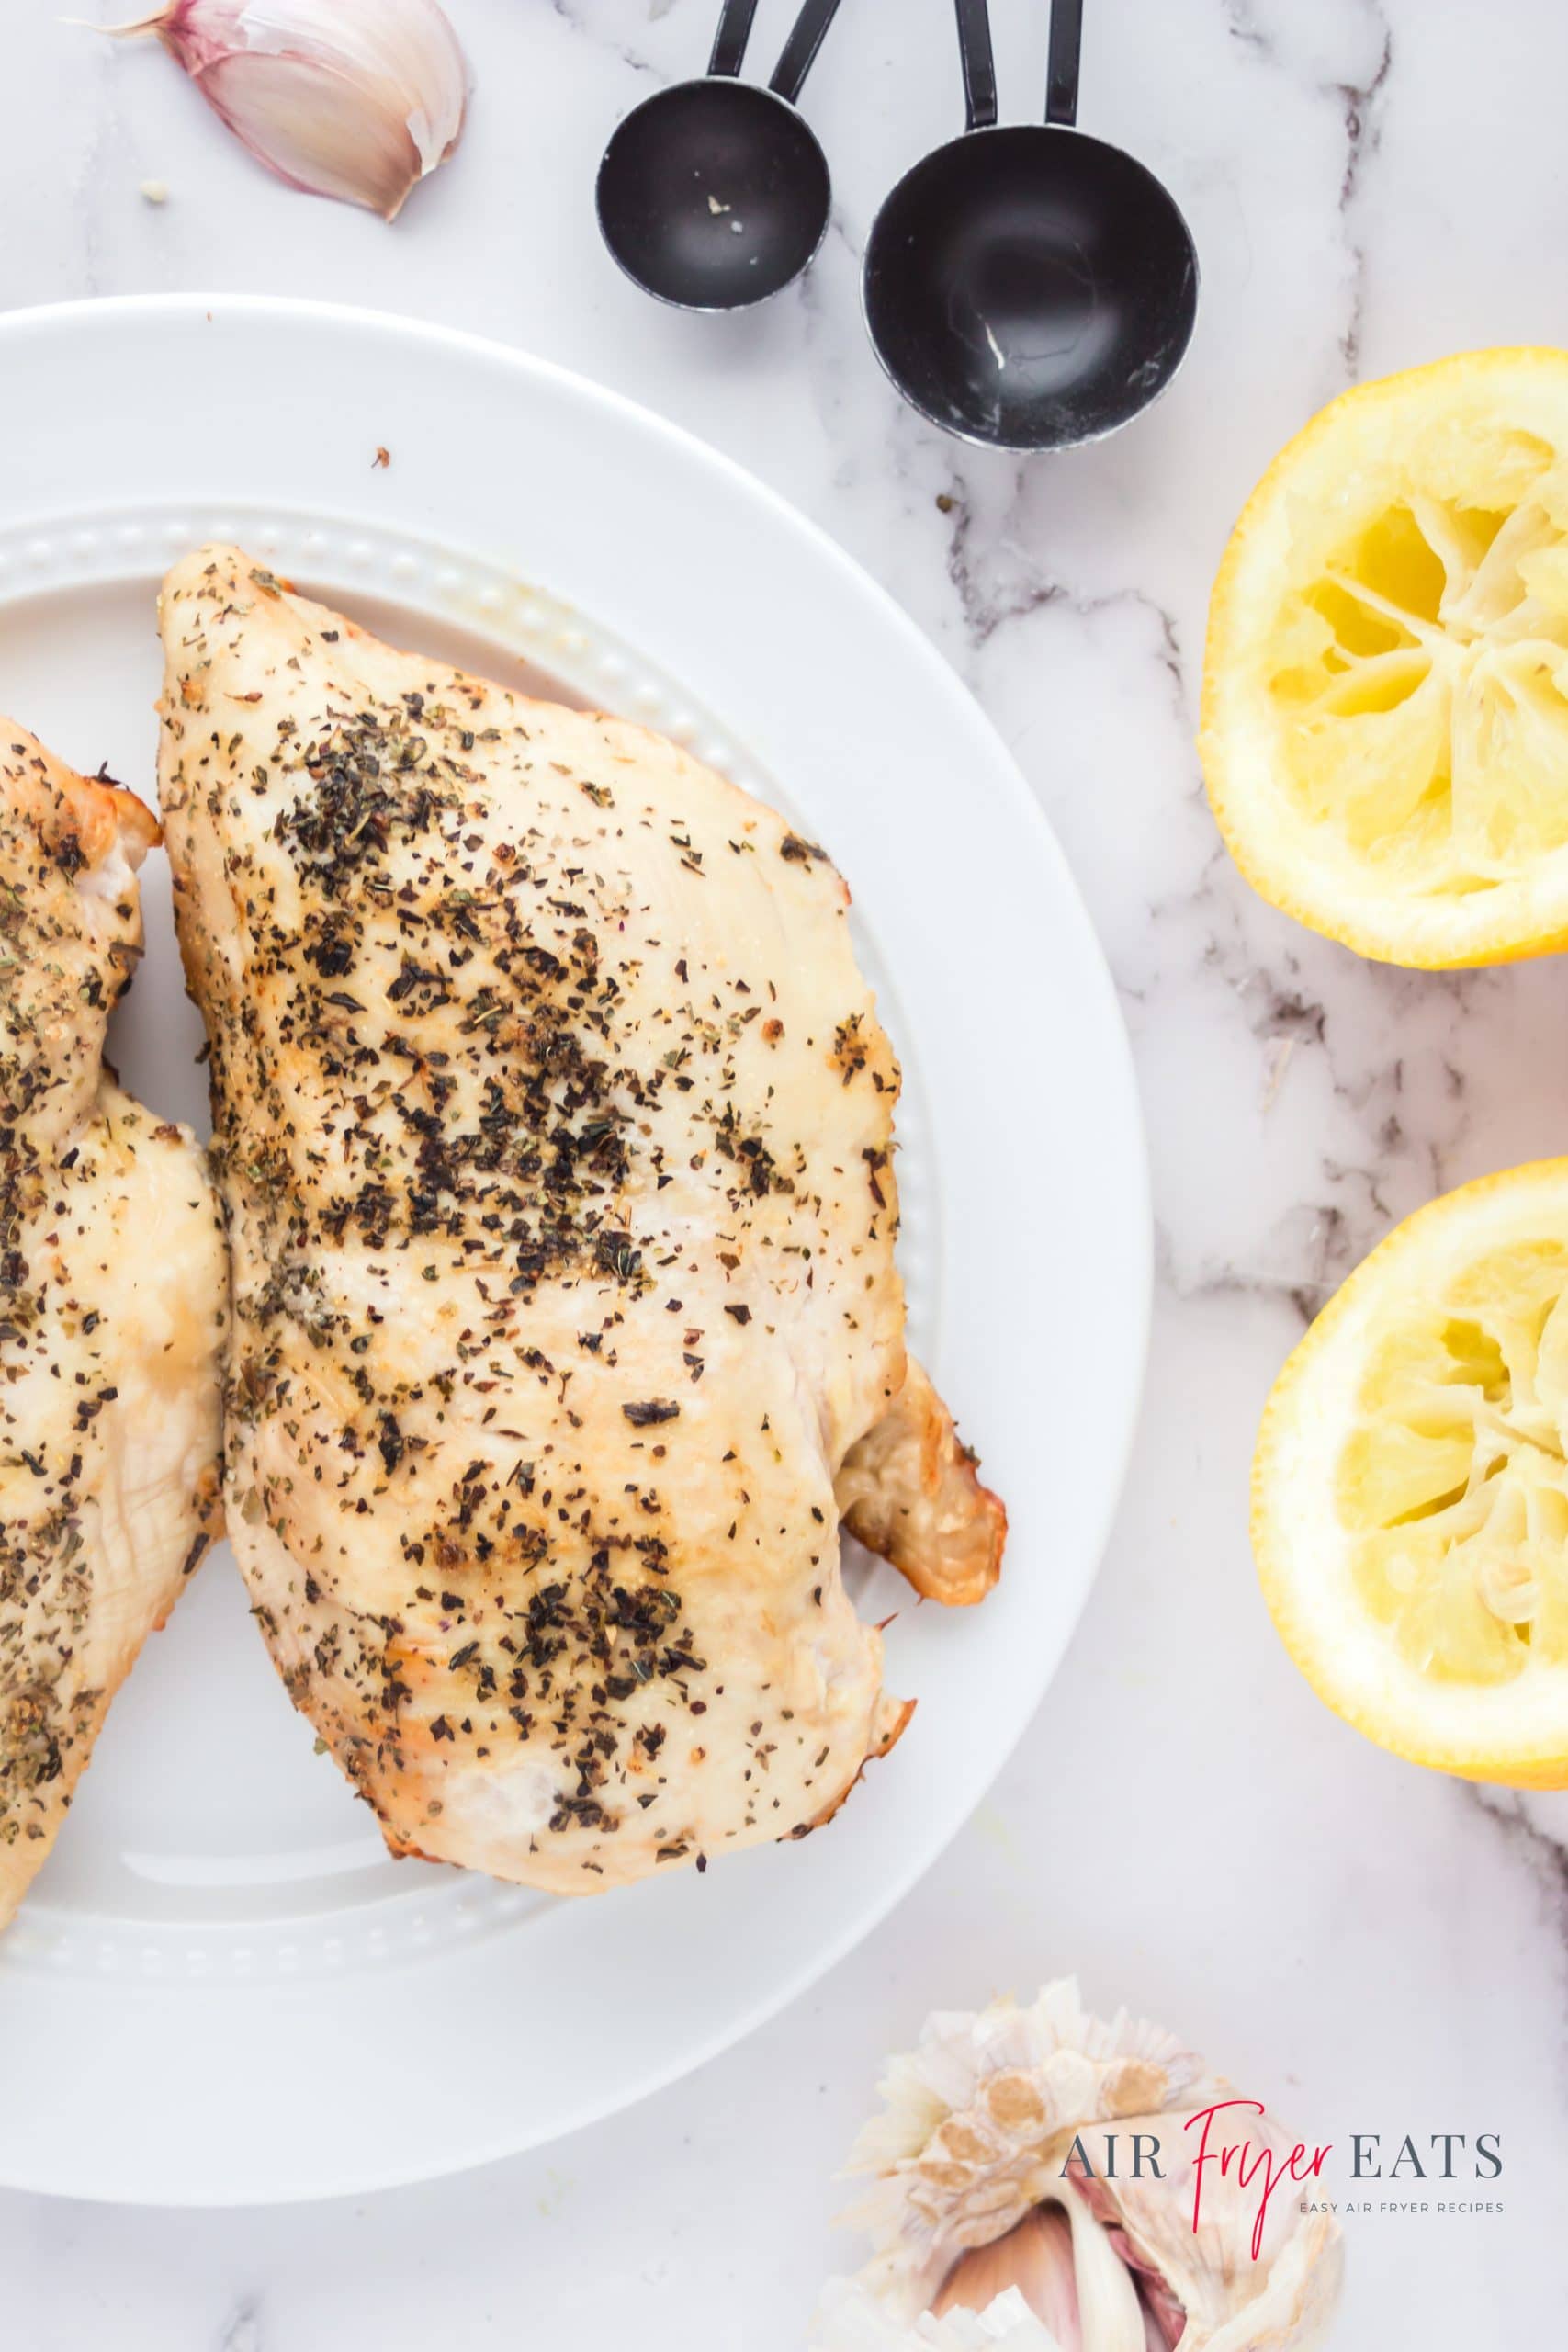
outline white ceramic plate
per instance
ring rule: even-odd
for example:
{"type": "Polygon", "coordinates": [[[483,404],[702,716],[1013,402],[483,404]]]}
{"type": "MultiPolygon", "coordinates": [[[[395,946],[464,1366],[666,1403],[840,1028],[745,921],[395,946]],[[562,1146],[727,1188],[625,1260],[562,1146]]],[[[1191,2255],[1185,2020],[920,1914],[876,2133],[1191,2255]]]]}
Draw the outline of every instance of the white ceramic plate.
{"type": "MultiPolygon", "coordinates": [[[[1110,979],[1056,845],[998,739],[920,634],[829,540],[732,465],[626,401],[509,350],[352,311],[228,299],[102,302],[7,316],[0,334],[0,705],[89,772],[100,763],[151,797],[155,744],[154,586],[174,555],[209,536],[231,537],[394,639],[650,721],[788,809],[852,878],[862,951],[904,1066],[905,1261],[917,1339],[1012,1513],[1004,1583],[978,1612],[918,1608],[891,1571],[862,1564],[867,1609],[891,1611],[889,1686],[920,1701],[910,1732],[823,1835],[587,1901],[558,1902],[416,1862],[396,1864],[276,1681],[226,1546],[213,1556],[120,1697],[58,1849],[0,1953],[0,2182],[91,2198],[195,2204],[310,2198],[407,2181],[522,2149],[619,2109],[698,2064],[776,2010],[861,1939],[935,1859],[994,1777],[1051,1679],[1090,1583],[1120,1481],[1141,1378],[1150,1267],[1145,1170],[1130,1060],[1110,979]]],[[[206,1125],[195,1014],[183,999],[160,859],[146,877],[150,954],[111,1046],[130,1083],[159,1108],[206,1125]]]]}

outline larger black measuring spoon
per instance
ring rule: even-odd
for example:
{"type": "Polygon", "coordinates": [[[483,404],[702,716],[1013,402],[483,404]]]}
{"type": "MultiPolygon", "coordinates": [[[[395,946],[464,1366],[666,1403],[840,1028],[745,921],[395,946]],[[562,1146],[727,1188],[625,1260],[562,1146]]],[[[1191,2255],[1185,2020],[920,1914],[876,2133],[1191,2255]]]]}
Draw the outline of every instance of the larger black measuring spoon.
{"type": "Polygon", "coordinates": [[[1102,436],[1130,421],[1166,388],[1185,354],[1195,320],[1199,268],[1191,236],[1173,199],[1150,171],[1122,151],[1075,130],[1083,0],[1053,0],[1045,124],[998,127],[997,90],[987,0],[956,0],[967,107],[967,130],[908,171],[875,216],[864,255],[863,290],[866,322],[879,359],[899,391],[933,423],[970,441],[1018,450],[1058,449],[1102,436]]]}

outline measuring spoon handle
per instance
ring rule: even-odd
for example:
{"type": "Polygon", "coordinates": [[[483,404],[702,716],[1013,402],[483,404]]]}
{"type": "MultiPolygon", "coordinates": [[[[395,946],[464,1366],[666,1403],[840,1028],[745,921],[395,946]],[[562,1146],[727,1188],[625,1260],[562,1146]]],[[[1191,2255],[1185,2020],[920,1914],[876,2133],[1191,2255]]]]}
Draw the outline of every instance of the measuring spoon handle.
{"type": "Polygon", "coordinates": [[[1046,122],[1069,127],[1076,125],[1081,48],[1082,0],[1053,0],[1048,42],[1046,122]]]}
{"type": "Polygon", "coordinates": [[[998,119],[998,96],[987,0],[956,0],[957,28],[965,96],[965,129],[970,131],[994,126],[998,119]]]}
{"type": "Polygon", "coordinates": [[[710,74],[737,77],[741,70],[756,9],[757,0],[725,0],[707,70],[710,74]]]}
{"type": "Polygon", "coordinates": [[[840,5],[840,0],[806,0],[787,39],[770,84],[773,93],[791,104],[795,103],[840,5]]]}

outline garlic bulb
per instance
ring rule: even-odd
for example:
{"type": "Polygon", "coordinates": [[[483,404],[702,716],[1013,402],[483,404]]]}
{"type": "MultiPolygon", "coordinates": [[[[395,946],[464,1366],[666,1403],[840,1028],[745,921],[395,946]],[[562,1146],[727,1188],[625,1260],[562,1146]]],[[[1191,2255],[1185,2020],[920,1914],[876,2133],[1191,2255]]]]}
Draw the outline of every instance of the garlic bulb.
{"type": "Polygon", "coordinates": [[[454,30],[436,0],[167,0],[154,15],[131,24],[106,28],[119,37],[156,34],[222,119],[263,164],[295,187],[366,206],[391,220],[415,185],[453,153],[461,133],[466,106],[466,66],[454,30]]]}
{"type": "Polygon", "coordinates": [[[1047,1985],[1027,2009],[1001,2001],[978,2013],[939,2013],[928,2020],[916,2052],[892,2059],[882,2086],[886,2109],[861,2132],[848,2167],[874,2183],[849,2221],[871,2236],[873,2257],[852,2279],[831,2281],[817,2315],[812,2352],[966,2352],[997,2344],[1020,2352],[1300,2352],[1321,2343],[1339,2289],[1339,2227],[1328,2213],[1303,2213],[1304,2176],[1287,2167],[1294,2143],[1253,2101],[1242,2102],[1172,2037],[1122,2012],[1110,2023],[1085,2013],[1071,1979],[1047,1985]],[[1222,2145],[1246,2140],[1247,2161],[1219,2165],[1222,2145]]]}

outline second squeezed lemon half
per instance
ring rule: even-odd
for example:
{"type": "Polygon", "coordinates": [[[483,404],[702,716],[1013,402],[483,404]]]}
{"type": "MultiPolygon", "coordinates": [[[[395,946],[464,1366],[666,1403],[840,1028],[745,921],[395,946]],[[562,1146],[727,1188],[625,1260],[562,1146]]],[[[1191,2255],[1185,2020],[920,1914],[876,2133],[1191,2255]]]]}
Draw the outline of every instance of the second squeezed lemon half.
{"type": "Polygon", "coordinates": [[[1372,1739],[1411,1759],[1475,1779],[1537,1787],[1568,1786],[1568,1159],[1534,1164],[1458,1189],[1409,1217],[1353,1273],[1303,1340],[1276,1385],[1265,1415],[1254,1465],[1253,1540],[1267,1601],[1292,1656],[1323,1700],[1372,1739]]]}
{"type": "Polygon", "coordinates": [[[1568,352],[1527,348],[1463,355],[1348,391],[1326,409],[1279,456],[1248,503],[1227,549],[1212,599],[1200,747],[1213,809],[1238,865],[1267,899],[1370,957],[1431,968],[1499,962],[1568,946],[1568,352]]]}

